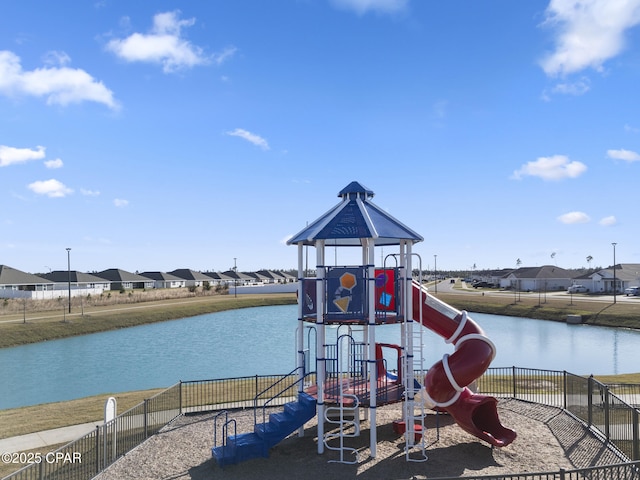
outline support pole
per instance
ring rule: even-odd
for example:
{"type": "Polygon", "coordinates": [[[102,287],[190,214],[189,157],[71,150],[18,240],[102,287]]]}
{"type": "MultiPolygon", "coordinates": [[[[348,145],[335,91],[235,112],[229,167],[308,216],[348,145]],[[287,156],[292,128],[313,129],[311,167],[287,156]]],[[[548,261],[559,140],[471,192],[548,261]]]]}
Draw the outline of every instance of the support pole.
{"type": "Polygon", "coordinates": [[[325,308],[325,290],[324,286],[325,272],[324,255],[325,257],[325,247],[324,240],[317,240],[316,243],[316,296],[317,310],[316,314],[317,336],[316,350],[317,362],[317,373],[316,377],[317,387],[318,445],[318,454],[322,454],[324,450],[324,388],[326,369],[326,359],[324,314],[325,308]]]}
{"type": "Polygon", "coordinates": [[[368,319],[368,336],[369,364],[371,368],[369,372],[370,378],[370,458],[376,458],[377,442],[376,416],[377,400],[377,379],[376,348],[375,344],[376,340],[375,331],[375,266],[374,239],[367,239],[366,245],[368,256],[368,281],[367,285],[368,319]]]}
{"type": "Polygon", "coordinates": [[[412,286],[412,253],[411,244],[407,242],[406,245],[405,276],[405,318],[407,334],[406,357],[405,392],[406,409],[407,413],[406,418],[406,437],[407,445],[413,446],[415,442],[414,429],[415,431],[414,410],[414,347],[413,343],[414,337],[413,331],[414,323],[413,315],[412,286]]]}
{"type": "MultiPolygon", "coordinates": [[[[298,387],[298,392],[300,393],[304,391],[304,377],[307,372],[305,366],[306,366],[304,349],[304,326],[303,311],[304,291],[303,287],[304,275],[303,257],[304,249],[303,243],[298,243],[298,284],[297,288],[298,310],[298,326],[296,338],[297,356],[296,360],[298,371],[297,375],[299,380],[298,387]]],[[[300,426],[298,433],[299,438],[300,437],[304,436],[304,427],[300,426]]]]}

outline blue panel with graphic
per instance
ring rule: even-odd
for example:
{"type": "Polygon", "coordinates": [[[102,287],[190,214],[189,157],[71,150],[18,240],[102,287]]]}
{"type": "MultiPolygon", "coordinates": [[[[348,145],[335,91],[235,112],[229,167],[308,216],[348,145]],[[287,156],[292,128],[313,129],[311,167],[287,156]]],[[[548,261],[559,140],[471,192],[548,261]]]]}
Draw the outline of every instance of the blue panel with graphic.
{"type": "Polygon", "coordinates": [[[316,285],[317,281],[315,278],[309,279],[306,278],[302,280],[302,313],[304,317],[314,315],[317,313],[317,293],[316,285]]]}
{"type": "Polygon", "coordinates": [[[366,267],[334,267],[327,269],[326,280],[326,304],[327,318],[335,320],[346,319],[363,319],[366,315],[366,267]]]}

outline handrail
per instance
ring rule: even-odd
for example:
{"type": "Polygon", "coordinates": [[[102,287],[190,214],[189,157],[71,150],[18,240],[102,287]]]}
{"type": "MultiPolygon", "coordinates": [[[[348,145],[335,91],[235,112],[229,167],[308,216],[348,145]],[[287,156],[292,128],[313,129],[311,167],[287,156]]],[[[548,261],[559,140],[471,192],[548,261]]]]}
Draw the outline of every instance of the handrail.
{"type": "MultiPolygon", "coordinates": [[[[286,380],[297,374],[301,369],[304,374],[304,366],[298,366],[273,384],[259,392],[254,398],[254,424],[258,425],[257,419],[258,403],[259,399],[269,391],[275,388],[286,380]]],[[[285,387],[276,394],[272,396],[262,403],[262,423],[266,423],[266,410],[274,400],[281,397],[286,392],[304,382],[304,381],[308,374],[301,377],[302,378],[298,378],[290,385],[285,387]]]]}

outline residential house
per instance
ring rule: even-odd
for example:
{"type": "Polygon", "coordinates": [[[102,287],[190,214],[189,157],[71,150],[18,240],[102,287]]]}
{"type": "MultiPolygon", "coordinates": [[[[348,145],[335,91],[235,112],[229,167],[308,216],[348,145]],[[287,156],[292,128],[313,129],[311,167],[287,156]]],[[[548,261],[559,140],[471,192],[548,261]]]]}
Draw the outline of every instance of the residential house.
{"type": "Polygon", "coordinates": [[[254,278],[241,272],[239,272],[232,270],[227,271],[223,272],[224,275],[231,278],[234,284],[238,286],[249,284],[253,282],[254,278]]]}
{"type": "Polygon", "coordinates": [[[116,290],[149,289],[154,288],[154,280],[144,276],[119,269],[108,269],[94,274],[101,278],[108,280],[110,283],[110,290],[116,290]]]}
{"type": "Polygon", "coordinates": [[[0,298],[50,299],[56,298],[57,294],[54,290],[54,282],[39,276],[24,272],[5,265],[0,265],[0,298]]]}
{"type": "Polygon", "coordinates": [[[592,283],[592,291],[599,293],[614,293],[614,277],[615,275],[616,293],[622,293],[627,288],[631,286],[640,286],[640,264],[636,263],[626,263],[624,264],[616,264],[615,266],[600,270],[590,275],[592,283]]]}
{"type": "Polygon", "coordinates": [[[500,287],[505,288],[510,288],[522,291],[551,291],[566,290],[572,283],[572,276],[571,272],[557,266],[551,265],[546,265],[539,267],[523,267],[512,271],[504,276],[500,281],[500,287]]]}
{"type": "Polygon", "coordinates": [[[282,281],[283,281],[283,277],[278,273],[274,271],[268,270],[260,270],[254,273],[260,275],[264,280],[263,284],[264,283],[278,283],[282,281]]]}
{"type": "Polygon", "coordinates": [[[470,279],[471,279],[471,282],[480,281],[486,282],[493,285],[499,286],[503,286],[502,280],[509,274],[515,270],[511,268],[496,270],[485,270],[478,272],[474,272],[470,279]]]}
{"type": "Polygon", "coordinates": [[[187,282],[186,279],[177,276],[172,274],[158,271],[150,271],[148,272],[142,272],[140,275],[147,277],[154,280],[154,288],[177,288],[186,287],[187,282]]]}
{"type": "Polygon", "coordinates": [[[273,283],[272,278],[269,277],[262,274],[258,272],[242,272],[248,276],[253,278],[252,284],[258,285],[258,284],[262,285],[266,284],[273,283]]]}
{"type": "Polygon", "coordinates": [[[211,278],[203,273],[194,271],[189,269],[177,269],[170,272],[169,273],[180,278],[185,279],[187,287],[199,287],[203,286],[206,281],[211,286],[211,278]]]}
{"type": "Polygon", "coordinates": [[[203,274],[211,278],[211,285],[230,285],[234,283],[234,279],[220,272],[203,272],[203,274]]]}
{"type": "Polygon", "coordinates": [[[110,289],[110,282],[104,279],[92,274],[75,271],[61,270],[57,270],[41,275],[42,277],[55,282],[54,289],[62,296],[68,296],[70,289],[72,297],[78,296],[95,295],[100,295],[105,291],[110,289]]]}

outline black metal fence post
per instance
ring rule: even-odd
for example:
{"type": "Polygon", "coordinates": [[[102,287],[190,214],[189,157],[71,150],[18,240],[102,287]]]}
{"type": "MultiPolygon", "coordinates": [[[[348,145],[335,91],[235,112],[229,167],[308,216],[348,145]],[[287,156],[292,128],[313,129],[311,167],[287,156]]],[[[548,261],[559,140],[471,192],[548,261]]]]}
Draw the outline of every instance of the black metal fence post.
{"type": "Polygon", "coordinates": [[[183,383],[181,379],[179,382],[179,413],[182,414],[183,414],[183,409],[182,405],[183,399],[183,394],[182,389],[183,383]]]}
{"type": "Polygon", "coordinates": [[[100,472],[101,471],[100,464],[100,449],[101,451],[100,444],[100,426],[96,426],[96,434],[95,447],[96,453],[95,458],[96,456],[95,467],[95,472],[96,474],[100,472]]]}
{"type": "Polygon", "coordinates": [[[611,439],[610,438],[610,409],[609,411],[610,400],[609,396],[610,394],[608,386],[604,386],[604,393],[603,397],[604,405],[604,409],[605,435],[607,440],[611,439]]]}
{"type": "Polygon", "coordinates": [[[592,399],[593,393],[593,374],[587,379],[587,418],[588,426],[591,427],[593,418],[593,397],[592,399]]]}
{"type": "Polygon", "coordinates": [[[567,379],[567,372],[563,370],[563,410],[567,410],[568,401],[567,396],[567,384],[568,386],[567,379]]]}
{"type": "Polygon", "coordinates": [[[516,379],[516,367],[514,366],[512,366],[512,387],[513,397],[514,399],[517,398],[516,385],[517,384],[516,379]]]}
{"type": "Polygon", "coordinates": [[[638,409],[634,409],[632,414],[633,428],[633,439],[632,452],[633,450],[632,460],[640,460],[640,417],[638,409]]]}
{"type": "Polygon", "coordinates": [[[148,437],[148,399],[144,399],[143,417],[145,418],[143,420],[144,424],[144,438],[147,439],[148,437]]]}

